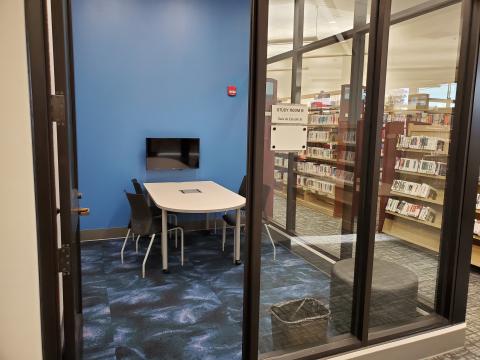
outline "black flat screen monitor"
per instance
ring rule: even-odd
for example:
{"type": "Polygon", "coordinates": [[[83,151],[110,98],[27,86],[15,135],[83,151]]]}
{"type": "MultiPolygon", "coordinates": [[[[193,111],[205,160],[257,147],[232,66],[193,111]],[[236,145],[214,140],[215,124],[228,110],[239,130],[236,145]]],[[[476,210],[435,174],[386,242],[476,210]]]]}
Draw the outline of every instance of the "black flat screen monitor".
{"type": "Polygon", "coordinates": [[[146,138],[146,164],[147,170],[192,169],[199,168],[199,154],[200,142],[198,138],[146,138]]]}

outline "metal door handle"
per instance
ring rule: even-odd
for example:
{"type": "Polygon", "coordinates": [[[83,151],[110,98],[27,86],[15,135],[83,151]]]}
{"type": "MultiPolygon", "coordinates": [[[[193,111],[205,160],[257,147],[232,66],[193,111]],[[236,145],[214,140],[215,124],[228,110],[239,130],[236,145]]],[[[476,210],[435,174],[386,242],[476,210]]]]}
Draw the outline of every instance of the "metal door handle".
{"type": "Polygon", "coordinates": [[[79,208],[75,210],[78,212],[79,216],[88,216],[90,213],[90,209],[88,208],[79,208]]]}

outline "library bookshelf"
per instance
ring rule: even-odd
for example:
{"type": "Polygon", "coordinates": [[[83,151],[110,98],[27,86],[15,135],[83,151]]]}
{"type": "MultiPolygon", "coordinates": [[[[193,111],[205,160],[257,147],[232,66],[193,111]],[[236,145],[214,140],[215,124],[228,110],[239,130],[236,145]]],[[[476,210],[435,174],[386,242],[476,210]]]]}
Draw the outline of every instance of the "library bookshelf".
{"type": "MultiPolygon", "coordinates": [[[[439,247],[444,199],[444,192],[446,177],[444,171],[432,173],[423,173],[410,169],[398,169],[400,159],[416,160],[420,165],[423,160],[428,164],[443,164],[447,163],[450,132],[450,114],[446,112],[435,112],[435,114],[444,114],[448,120],[443,124],[428,124],[417,120],[420,118],[424,119],[426,115],[417,116],[421,112],[416,110],[409,113],[405,111],[399,114],[406,115],[412,113],[416,115],[409,118],[404,117],[405,121],[391,122],[385,124],[383,136],[382,163],[382,186],[380,192],[379,225],[378,231],[391,235],[419,246],[438,252],[439,247]],[[436,215],[427,221],[388,209],[388,202],[390,198],[422,209],[426,208],[436,215]],[[417,136],[438,139],[443,148],[433,150],[408,148],[400,145],[399,137],[404,134],[409,138],[417,136]],[[423,184],[429,191],[429,195],[412,193],[394,188],[394,184],[409,184],[423,184]]],[[[474,235],[472,247],[472,264],[480,267],[480,236],[474,235]]],[[[476,214],[480,220],[480,210],[476,214]]],[[[421,113],[429,114],[428,110],[421,113]]]]}
{"type": "MultiPolygon", "coordinates": [[[[327,103],[312,103],[309,108],[307,150],[296,155],[294,170],[297,181],[296,185],[297,203],[319,211],[326,215],[341,218],[345,212],[348,207],[352,207],[354,196],[356,165],[355,156],[357,144],[357,122],[351,122],[348,118],[349,107],[348,96],[348,85],[343,85],[341,90],[324,93],[326,97],[334,100],[327,103]]],[[[288,175],[288,155],[283,153],[275,153],[275,172],[276,194],[286,197],[286,191],[288,175]]]]}

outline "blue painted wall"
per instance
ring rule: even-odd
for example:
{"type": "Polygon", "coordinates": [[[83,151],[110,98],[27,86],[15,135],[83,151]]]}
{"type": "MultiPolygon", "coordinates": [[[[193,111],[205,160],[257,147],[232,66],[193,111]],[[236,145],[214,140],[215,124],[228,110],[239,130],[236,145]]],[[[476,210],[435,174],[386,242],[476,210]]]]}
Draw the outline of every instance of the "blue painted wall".
{"type": "Polygon", "coordinates": [[[85,195],[81,205],[91,207],[91,216],[82,219],[81,229],[89,229],[127,226],[130,211],[123,190],[133,190],[129,180],[134,177],[142,181],[213,180],[236,191],[246,170],[247,119],[250,0],[73,0],[73,32],[76,91],[79,180],[79,189],[85,195]],[[199,137],[201,142],[201,161],[199,170],[167,171],[145,171],[145,137],[199,137]],[[237,85],[238,97],[229,98],[225,92],[228,84],[237,85]]]}

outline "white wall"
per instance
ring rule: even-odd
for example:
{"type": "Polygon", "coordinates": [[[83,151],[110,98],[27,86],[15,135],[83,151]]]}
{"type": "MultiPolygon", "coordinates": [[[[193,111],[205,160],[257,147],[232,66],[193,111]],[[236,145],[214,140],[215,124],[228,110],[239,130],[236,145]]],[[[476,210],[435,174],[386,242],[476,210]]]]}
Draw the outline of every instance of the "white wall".
{"type": "Polygon", "coordinates": [[[30,114],[24,11],[24,1],[16,0],[0,0],[0,170],[0,331],[0,360],[32,360],[41,359],[41,339],[38,272],[35,214],[33,168],[30,114]]]}

